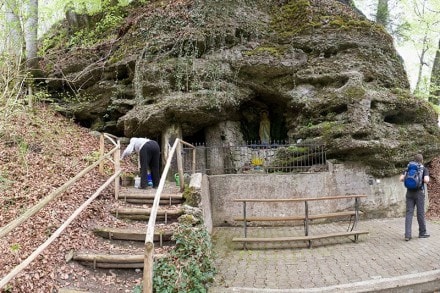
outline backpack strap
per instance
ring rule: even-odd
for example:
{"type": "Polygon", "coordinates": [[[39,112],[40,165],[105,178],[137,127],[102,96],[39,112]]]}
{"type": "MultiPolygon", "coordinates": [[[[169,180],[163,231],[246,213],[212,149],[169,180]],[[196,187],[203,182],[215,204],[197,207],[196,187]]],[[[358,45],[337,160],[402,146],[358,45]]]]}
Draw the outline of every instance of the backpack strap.
{"type": "Polygon", "coordinates": [[[420,167],[419,173],[421,177],[421,187],[420,189],[424,191],[424,168],[425,168],[423,164],[419,163],[419,169],[420,167]]]}

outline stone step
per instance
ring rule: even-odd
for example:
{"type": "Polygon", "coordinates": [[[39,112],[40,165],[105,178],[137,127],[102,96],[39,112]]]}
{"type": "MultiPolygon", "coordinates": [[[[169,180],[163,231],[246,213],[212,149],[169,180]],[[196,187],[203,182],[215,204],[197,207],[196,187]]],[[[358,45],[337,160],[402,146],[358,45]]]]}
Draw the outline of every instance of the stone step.
{"type": "MultiPolygon", "coordinates": [[[[76,261],[86,266],[90,266],[94,269],[98,268],[109,269],[143,269],[144,265],[144,254],[136,254],[132,255],[120,254],[113,254],[91,253],[86,252],[84,253],[74,253],[72,260],[76,261]]],[[[165,256],[164,254],[155,254],[154,257],[156,259],[161,258],[165,256]]]]}
{"type": "MultiPolygon", "coordinates": [[[[126,229],[106,227],[99,227],[94,229],[94,234],[107,239],[113,240],[112,239],[122,240],[141,241],[145,241],[146,231],[139,230],[135,229],[126,229]]],[[[162,246],[162,243],[171,241],[172,231],[167,231],[161,232],[155,231],[153,241],[160,243],[160,246],[162,246]]]]}

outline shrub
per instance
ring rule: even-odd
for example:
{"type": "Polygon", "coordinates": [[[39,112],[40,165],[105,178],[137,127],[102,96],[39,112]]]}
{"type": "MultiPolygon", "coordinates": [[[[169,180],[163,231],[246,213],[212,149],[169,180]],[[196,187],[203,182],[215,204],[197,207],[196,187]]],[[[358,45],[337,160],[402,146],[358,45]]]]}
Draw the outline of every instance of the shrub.
{"type": "Polygon", "coordinates": [[[203,224],[195,227],[185,223],[180,223],[173,236],[176,243],[174,248],[167,257],[157,260],[154,265],[154,271],[153,284],[155,292],[207,292],[206,286],[213,281],[215,270],[211,239],[209,234],[203,224]]]}

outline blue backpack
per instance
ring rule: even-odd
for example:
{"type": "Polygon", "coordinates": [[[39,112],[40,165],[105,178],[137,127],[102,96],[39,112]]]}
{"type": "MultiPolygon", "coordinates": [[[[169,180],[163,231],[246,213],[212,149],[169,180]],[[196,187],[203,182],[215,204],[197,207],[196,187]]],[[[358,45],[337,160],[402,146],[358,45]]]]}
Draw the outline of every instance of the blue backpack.
{"type": "Polygon", "coordinates": [[[407,189],[413,190],[417,190],[422,188],[423,184],[423,165],[416,162],[410,162],[408,165],[406,173],[404,179],[404,184],[407,189]]]}

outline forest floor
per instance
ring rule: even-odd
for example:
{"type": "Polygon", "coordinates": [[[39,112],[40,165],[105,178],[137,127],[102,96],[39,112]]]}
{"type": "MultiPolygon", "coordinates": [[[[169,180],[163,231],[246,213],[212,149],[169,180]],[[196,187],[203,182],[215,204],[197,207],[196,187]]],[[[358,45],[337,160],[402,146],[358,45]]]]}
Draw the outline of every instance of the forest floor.
{"type": "MultiPolygon", "coordinates": [[[[46,106],[40,105],[31,113],[22,113],[9,119],[6,133],[0,133],[0,227],[4,226],[66,182],[97,159],[100,138],[87,129],[80,127],[70,120],[54,112],[46,106]]],[[[132,292],[133,288],[141,282],[142,273],[131,274],[124,280],[118,279],[111,271],[107,274],[96,276],[81,267],[67,264],[66,259],[72,252],[89,248],[100,249],[112,248],[110,242],[97,242],[90,231],[95,227],[96,223],[106,223],[115,227],[124,227],[124,223],[109,214],[109,209],[113,208],[112,189],[108,188],[85,210],[67,228],[40,256],[9,282],[2,292],[57,292],[59,288],[69,285],[80,288],[82,283],[87,282],[91,278],[110,286],[117,284],[118,292],[132,292]]],[[[1,279],[24,260],[56,230],[108,177],[100,174],[96,168],[50,204],[10,233],[0,239],[0,273],[1,279]]],[[[428,185],[430,206],[426,217],[432,219],[440,219],[440,157],[429,162],[431,181],[428,185]]],[[[124,161],[122,167],[126,171],[133,171],[133,161],[124,161]]],[[[104,169],[110,175],[113,166],[107,163],[104,169]]],[[[107,151],[113,147],[106,145],[107,151]]]]}
{"type": "MultiPolygon", "coordinates": [[[[99,155],[99,136],[93,134],[90,130],[80,127],[73,122],[43,105],[39,105],[32,113],[20,113],[8,120],[7,132],[3,133],[0,142],[0,227],[3,227],[28,209],[53,192],[81,171],[96,161],[99,155]]],[[[112,272],[105,274],[95,274],[89,270],[66,260],[73,251],[114,249],[110,241],[98,241],[91,231],[99,224],[122,228],[127,224],[111,215],[110,210],[117,204],[113,197],[112,188],[107,188],[97,199],[93,201],[39,257],[5,286],[1,292],[57,292],[59,288],[69,286],[81,288],[83,282],[90,282],[94,279],[98,283],[120,288],[117,292],[132,292],[134,287],[141,282],[142,274],[139,272],[121,280],[112,272]]],[[[5,276],[32,253],[35,249],[47,240],[82,203],[95,193],[96,189],[106,181],[113,170],[113,164],[107,161],[104,167],[105,175],[101,175],[96,168],[28,220],[0,239],[0,279],[5,276]]],[[[133,171],[134,164],[131,159],[121,162],[123,171],[133,171]]],[[[106,145],[107,151],[113,148],[112,144],[106,145]]],[[[126,249],[131,251],[133,246],[126,249]]]]}

